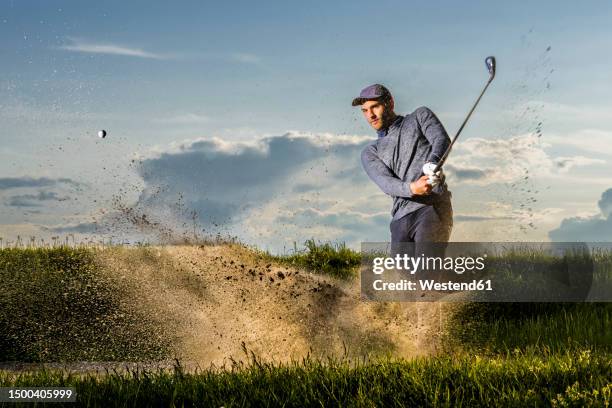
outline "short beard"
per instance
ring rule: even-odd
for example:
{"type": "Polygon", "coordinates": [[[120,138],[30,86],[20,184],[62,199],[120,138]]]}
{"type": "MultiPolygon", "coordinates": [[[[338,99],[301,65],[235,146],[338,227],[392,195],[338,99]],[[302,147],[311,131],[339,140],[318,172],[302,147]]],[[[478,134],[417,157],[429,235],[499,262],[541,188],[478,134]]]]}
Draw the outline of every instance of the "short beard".
{"type": "Polygon", "coordinates": [[[385,111],[385,113],[382,117],[381,119],[383,128],[388,128],[394,121],[397,116],[394,111],[385,111]]]}

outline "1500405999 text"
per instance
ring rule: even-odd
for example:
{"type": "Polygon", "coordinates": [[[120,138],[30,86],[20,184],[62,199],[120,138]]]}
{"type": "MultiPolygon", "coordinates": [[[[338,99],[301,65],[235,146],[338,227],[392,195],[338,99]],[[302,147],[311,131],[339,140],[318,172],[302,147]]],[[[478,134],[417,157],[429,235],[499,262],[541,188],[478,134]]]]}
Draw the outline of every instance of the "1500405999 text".
{"type": "Polygon", "coordinates": [[[76,390],[72,387],[0,387],[0,403],[15,402],[76,402],[76,390]]]}

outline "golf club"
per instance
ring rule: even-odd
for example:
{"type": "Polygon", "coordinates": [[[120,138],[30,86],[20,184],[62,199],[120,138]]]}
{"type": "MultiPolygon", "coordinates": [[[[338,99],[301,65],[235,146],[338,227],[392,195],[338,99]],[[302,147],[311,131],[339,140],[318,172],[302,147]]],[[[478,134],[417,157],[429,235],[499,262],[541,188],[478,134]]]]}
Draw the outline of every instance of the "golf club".
{"type": "Polygon", "coordinates": [[[490,56],[485,59],[485,63],[489,73],[489,78],[485,86],[460,127],[444,154],[436,166],[434,170],[434,175],[442,167],[452,148],[455,142],[481,99],[489,85],[495,77],[496,65],[496,61],[494,56],[490,56]]]}

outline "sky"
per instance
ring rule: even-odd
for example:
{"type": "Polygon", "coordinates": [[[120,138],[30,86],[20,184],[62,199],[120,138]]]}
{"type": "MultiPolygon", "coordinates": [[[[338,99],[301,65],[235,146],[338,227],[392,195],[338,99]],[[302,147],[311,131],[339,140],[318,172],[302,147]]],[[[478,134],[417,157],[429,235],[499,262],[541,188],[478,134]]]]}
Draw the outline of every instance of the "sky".
{"type": "Polygon", "coordinates": [[[391,200],[368,179],[360,165],[360,151],[377,136],[350,101],[370,83],[384,83],[394,95],[397,114],[409,114],[421,105],[433,109],[452,137],[488,78],[483,59],[490,54],[497,58],[497,75],[460,138],[445,167],[455,215],[453,241],[612,241],[611,108],[608,94],[612,84],[612,55],[605,52],[612,41],[612,3],[595,1],[586,6],[569,2],[376,2],[153,2],[1,1],[0,6],[0,141],[0,238],[5,240],[75,236],[126,242],[161,239],[174,235],[226,235],[274,252],[282,252],[309,239],[346,243],[357,249],[361,242],[389,241],[391,200]],[[108,131],[105,140],[96,137],[100,128],[108,131]]]}

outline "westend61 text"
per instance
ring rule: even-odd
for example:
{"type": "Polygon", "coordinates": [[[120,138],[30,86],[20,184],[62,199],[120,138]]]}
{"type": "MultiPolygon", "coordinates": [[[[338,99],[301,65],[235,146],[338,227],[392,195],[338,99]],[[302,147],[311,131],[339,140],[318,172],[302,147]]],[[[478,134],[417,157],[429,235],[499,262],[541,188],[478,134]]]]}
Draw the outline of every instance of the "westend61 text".
{"type": "Polygon", "coordinates": [[[454,282],[450,281],[446,282],[437,282],[433,280],[419,280],[419,287],[414,281],[404,280],[397,282],[385,282],[381,280],[375,280],[373,283],[374,290],[383,291],[415,291],[415,290],[430,291],[493,291],[491,280],[474,280],[470,282],[454,282]]]}
{"type": "Polygon", "coordinates": [[[408,271],[414,275],[418,269],[422,270],[453,271],[458,274],[462,274],[466,271],[472,271],[476,270],[481,271],[485,268],[484,260],[487,256],[486,254],[481,257],[426,257],[424,254],[419,257],[412,257],[405,254],[398,254],[394,257],[377,257],[373,259],[373,266],[372,271],[376,274],[381,274],[386,270],[403,270],[408,271]]]}

